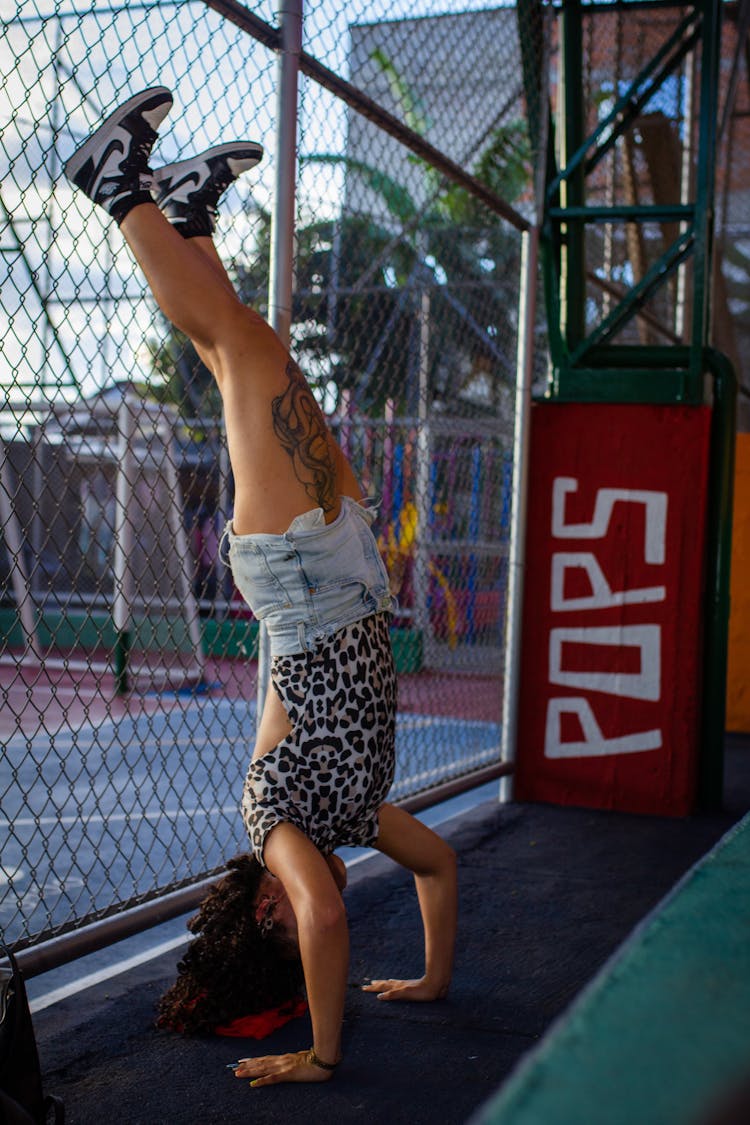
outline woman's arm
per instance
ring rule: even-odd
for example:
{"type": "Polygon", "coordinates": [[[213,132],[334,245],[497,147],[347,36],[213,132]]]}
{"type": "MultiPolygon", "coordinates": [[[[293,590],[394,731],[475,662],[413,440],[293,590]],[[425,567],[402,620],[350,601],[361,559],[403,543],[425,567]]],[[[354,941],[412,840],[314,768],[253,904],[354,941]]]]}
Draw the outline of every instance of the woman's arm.
{"type": "Polygon", "coordinates": [[[347,885],[348,878],[345,864],[340,857],[333,853],[329,853],[325,858],[339,891],[343,893],[347,885]]]}
{"type": "MultiPolygon", "coordinates": [[[[348,966],[348,931],[343,901],[327,861],[305,835],[290,823],[281,823],[272,830],[265,843],[264,857],[269,870],[280,879],[293,908],[297,923],[299,945],[313,1030],[313,1047],[318,1058],[329,1063],[338,1063],[341,1052],[341,1032],[348,966]]],[[[252,1084],[260,1086],[284,1082],[324,1081],[331,1077],[331,1071],[312,1064],[308,1050],[292,1054],[243,1059],[235,1071],[236,1077],[253,1079],[252,1084]]]]}
{"type": "Polygon", "coordinates": [[[391,805],[383,805],[379,815],[379,835],[375,846],[395,861],[413,871],[424,928],[425,946],[425,972],[420,980],[375,980],[363,987],[365,991],[378,992],[378,999],[426,1001],[442,998],[447,994],[452,972],[457,924],[457,893],[456,860],[454,850],[431,830],[403,810],[391,805]]]}

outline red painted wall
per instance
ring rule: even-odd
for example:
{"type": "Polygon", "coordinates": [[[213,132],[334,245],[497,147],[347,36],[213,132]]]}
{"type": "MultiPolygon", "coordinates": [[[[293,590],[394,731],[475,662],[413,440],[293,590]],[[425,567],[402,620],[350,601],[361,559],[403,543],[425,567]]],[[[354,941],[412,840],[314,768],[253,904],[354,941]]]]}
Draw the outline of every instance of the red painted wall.
{"type": "Polygon", "coordinates": [[[707,408],[584,404],[536,404],[532,410],[531,465],[524,606],[519,736],[515,792],[517,798],[648,813],[685,815],[694,801],[700,692],[700,656],[710,412],[707,408]]]}

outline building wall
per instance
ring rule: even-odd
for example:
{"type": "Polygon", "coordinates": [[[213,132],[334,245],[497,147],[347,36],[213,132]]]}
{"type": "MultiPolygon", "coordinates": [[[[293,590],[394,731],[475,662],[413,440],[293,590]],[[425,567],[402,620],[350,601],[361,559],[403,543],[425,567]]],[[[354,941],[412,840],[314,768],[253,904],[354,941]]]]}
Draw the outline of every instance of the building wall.
{"type": "Polygon", "coordinates": [[[750,583],[747,578],[750,573],[750,433],[739,433],[737,437],[733,532],[731,588],[731,605],[729,637],[726,729],[733,731],[750,732],[750,583]]]}
{"type": "MultiPolygon", "coordinates": [[[[471,172],[499,125],[525,117],[519,42],[515,7],[350,26],[350,80],[395,116],[404,120],[428,141],[449,155],[453,161],[471,172]]],[[[421,166],[402,145],[356,112],[349,117],[347,157],[381,170],[407,190],[416,206],[428,212],[432,201],[444,186],[421,166]]],[[[381,194],[374,192],[363,177],[350,168],[346,183],[346,211],[370,213],[383,223],[391,222],[381,194]]]]}

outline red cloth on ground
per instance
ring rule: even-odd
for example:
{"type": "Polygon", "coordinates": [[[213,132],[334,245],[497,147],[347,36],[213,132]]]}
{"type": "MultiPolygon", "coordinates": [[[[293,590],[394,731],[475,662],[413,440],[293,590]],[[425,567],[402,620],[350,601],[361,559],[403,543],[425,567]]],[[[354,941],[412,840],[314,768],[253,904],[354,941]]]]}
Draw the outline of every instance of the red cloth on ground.
{"type": "Polygon", "coordinates": [[[305,1014],[308,1007],[307,1002],[300,997],[285,1004],[278,1008],[255,1014],[237,1018],[228,1024],[219,1026],[214,1029],[216,1034],[221,1036],[260,1039],[264,1038],[293,1019],[305,1014]]]}

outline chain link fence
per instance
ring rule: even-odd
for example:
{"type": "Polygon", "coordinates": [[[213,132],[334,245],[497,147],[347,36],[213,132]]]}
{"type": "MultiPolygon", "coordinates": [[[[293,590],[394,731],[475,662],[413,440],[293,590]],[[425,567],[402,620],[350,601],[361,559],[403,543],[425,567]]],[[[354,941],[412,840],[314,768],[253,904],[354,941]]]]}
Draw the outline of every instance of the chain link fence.
{"type": "MultiPolygon", "coordinates": [[[[219,537],[233,504],[218,392],[190,345],[159,315],[118,232],[61,178],[61,165],[89,130],[126,95],[158,83],[174,89],[176,103],[162,131],[153,162],[166,163],[226,139],[260,139],[267,153],[260,167],[231,187],[221,208],[217,245],[243,300],[266,313],[276,153],[278,31],[270,4],[246,8],[234,0],[131,3],[2,2],[0,290],[6,326],[0,345],[2,456],[0,486],[0,738],[0,929],[20,949],[214,874],[245,843],[237,806],[255,727],[258,630],[219,559],[219,537]]],[[[534,199],[516,11],[472,2],[462,14],[443,15],[431,0],[362,4],[332,0],[305,11],[299,111],[292,347],[367,492],[381,501],[377,533],[400,602],[392,633],[399,672],[398,773],[392,797],[404,798],[499,761],[521,238],[534,199]]]]}

